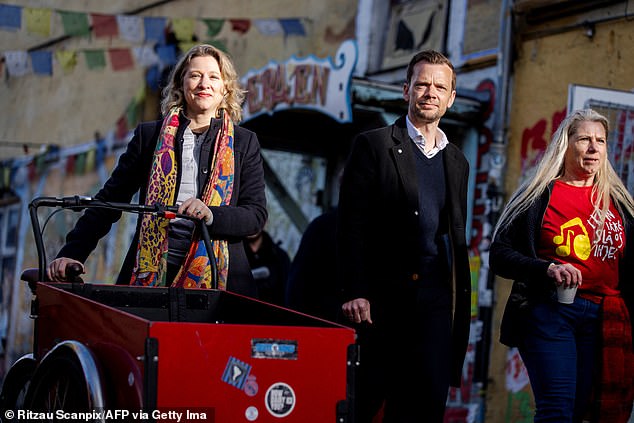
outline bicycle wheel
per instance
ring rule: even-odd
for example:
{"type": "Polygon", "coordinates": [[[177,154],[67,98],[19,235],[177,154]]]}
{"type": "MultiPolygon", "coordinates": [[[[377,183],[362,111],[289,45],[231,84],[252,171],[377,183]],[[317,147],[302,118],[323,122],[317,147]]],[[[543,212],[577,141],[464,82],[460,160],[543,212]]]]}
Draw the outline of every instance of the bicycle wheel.
{"type": "Polygon", "coordinates": [[[64,341],[53,348],[42,360],[40,364],[36,369],[27,391],[24,403],[26,409],[41,413],[45,418],[39,421],[57,421],[60,415],[56,411],[70,412],[99,410],[103,410],[105,406],[102,383],[98,367],[93,355],[87,347],[77,341],[64,341]]]}
{"type": "Polygon", "coordinates": [[[31,378],[36,367],[36,362],[31,352],[19,358],[11,367],[5,376],[0,395],[0,416],[4,416],[6,410],[17,410],[23,408],[24,401],[26,392],[30,383],[31,378]]]}

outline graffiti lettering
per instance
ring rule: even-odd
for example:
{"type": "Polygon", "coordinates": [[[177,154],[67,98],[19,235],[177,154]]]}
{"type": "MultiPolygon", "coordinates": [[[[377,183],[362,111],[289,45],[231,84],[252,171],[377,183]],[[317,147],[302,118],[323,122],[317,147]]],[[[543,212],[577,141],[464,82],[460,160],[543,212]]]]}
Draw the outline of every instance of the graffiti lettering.
{"type": "Polygon", "coordinates": [[[327,101],[327,91],[330,69],[319,65],[303,64],[295,66],[287,78],[287,68],[284,64],[280,64],[275,67],[266,69],[262,72],[249,77],[247,81],[248,97],[247,103],[249,113],[254,114],[264,111],[270,111],[280,104],[314,105],[324,106],[327,101]]]}

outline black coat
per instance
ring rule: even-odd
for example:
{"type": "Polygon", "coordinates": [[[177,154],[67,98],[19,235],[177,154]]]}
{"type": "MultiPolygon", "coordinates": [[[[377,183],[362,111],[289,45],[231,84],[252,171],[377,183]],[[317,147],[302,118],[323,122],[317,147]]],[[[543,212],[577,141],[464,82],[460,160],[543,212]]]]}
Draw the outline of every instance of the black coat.
{"type": "MultiPolygon", "coordinates": [[[[211,206],[214,218],[209,230],[212,239],[227,239],[229,244],[229,268],[227,290],[251,296],[257,296],[257,291],[242,243],[244,237],[255,233],[263,228],[267,218],[263,163],[256,134],[236,125],[234,136],[235,168],[232,199],[229,206],[211,206]]],[[[95,198],[104,201],[129,203],[139,191],[139,203],[145,204],[147,186],[154,153],[163,121],[154,121],[140,124],[135,130],[134,135],[111,175],[95,198]]],[[[66,237],[66,243],[56,257],[67,257],[83,262],[96,247],[99,240],[110,231],[112,224],[119,220],[121,212],[98,208],[88,208],[66,237]]],[[[220,119],[213,119],[204,141],[199,166],[198,185],[202,191],[211,173],[209,169],[214,141],[222,123],[220,119]]],[[[136,231],[118,277],[117,284],[128,284],[135,261],[141,220],[138,219],[136,231]]],[[[184,132],[190,121],[181,115],[179,128],[175,138],[175,151],[179,167],[181,163],[181,144],[184,132]]],[[[180,184],[180,172],[175,183],[177,191],[180,184]]]]}
{"type": "MultiPolygon", "coordinates": [[[[417,280],[420,261],[419,218],[418,178],[415,159],[415,146],[408,134],[404,115],[392,125],[363,133],[356,138],[341,184],[338,219],[338,231],[339,277],[344,289],[344,301],[364,297],[371,302],[373,322],[382,315],[398,316],[407,281],[417,280]]],[[[467,199],[469,164],[459,148],[450,143],[443,151],[446,187],[446,216],[441,216],[441,224],[445,226],[447,250],[451,270],[448,281],[454,297],[453,315],[451,385],[459,387],[468,343],[471,315],[471,282],[466,235],[467,199]]]]}
{"type": "MultiPolygon", "coordinates": [[[[556,289],[552,279],[547,276],[547,269],[552,261],[537,257],[537,251],[543,217],[549,202],[553,183],[551,183],[534,204],[507,226],[500,229],[491,245],[489,259],[491,270],[497,275],[514,281],[511,292],[506,304],[500,328],[500,342],[511,347],[518,347],[522,340],[522,315],[535,303],[552,297],[556,289]]],[[[634,325],[634,266],[634,248],[631,244],[634,240],[632,236],[634,223],[631,218],[621,215],[625,227],[626,241],[625,257],[619,261],[619,288],[628,308],[633,327],[634,325]]]]}

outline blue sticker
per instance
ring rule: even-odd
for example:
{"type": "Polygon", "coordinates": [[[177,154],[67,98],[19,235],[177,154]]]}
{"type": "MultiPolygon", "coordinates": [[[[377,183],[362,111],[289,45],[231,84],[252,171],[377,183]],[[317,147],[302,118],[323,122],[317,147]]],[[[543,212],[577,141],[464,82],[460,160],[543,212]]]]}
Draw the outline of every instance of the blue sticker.
{"type": "Polygon", "coordinates": [[[251,369],[251,365],[250,365],[230,356],[222,376],[222,381],[223,381],[239,389],[242,389],[251,369]]]}
{"type": "Polygon", "coordinates": [[[251,343],[252,351],[252,358],[262,358],[285,359],[297,360],[297,341],[287,340],[263,339],[252,339],[251,343]]]}

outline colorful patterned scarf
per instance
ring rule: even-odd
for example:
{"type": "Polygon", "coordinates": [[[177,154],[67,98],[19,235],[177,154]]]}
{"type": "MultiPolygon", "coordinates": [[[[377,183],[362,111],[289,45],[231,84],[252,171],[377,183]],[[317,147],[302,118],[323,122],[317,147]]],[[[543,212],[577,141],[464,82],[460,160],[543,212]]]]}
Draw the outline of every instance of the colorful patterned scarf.
{"type": "MultiPolygon", "coordinates": [[[[168,244],[167,237],[169,220],[161,217],[145,214],[142,219],[136,262],[130,284],[145,286],[166,286],[168,244]]],[[[174,143],[179,124],[180,108],[173,108],[163,122],[154,155],[146,197],[146,205],[162,204],[169,205],[174,204],[176,188],[177,162],[175,158],[174,143]]],[[[234,127],[228,113],[222,113],[223,124],[215,141],[211,167],[212,173],[204,189],[201,200],[210,207],[230,204],[233,189],[234,171],[234,127]]],[[[172,285],[190,288],[210,288],[212,284],[212,270],[204,243],[200,238],[200,230],[195,228],[191,247],[172,285]]],[[[212,240],[212,247],[217,264],[218,289],[226,289],[229,260],[227,240],[212,240]]]]}

